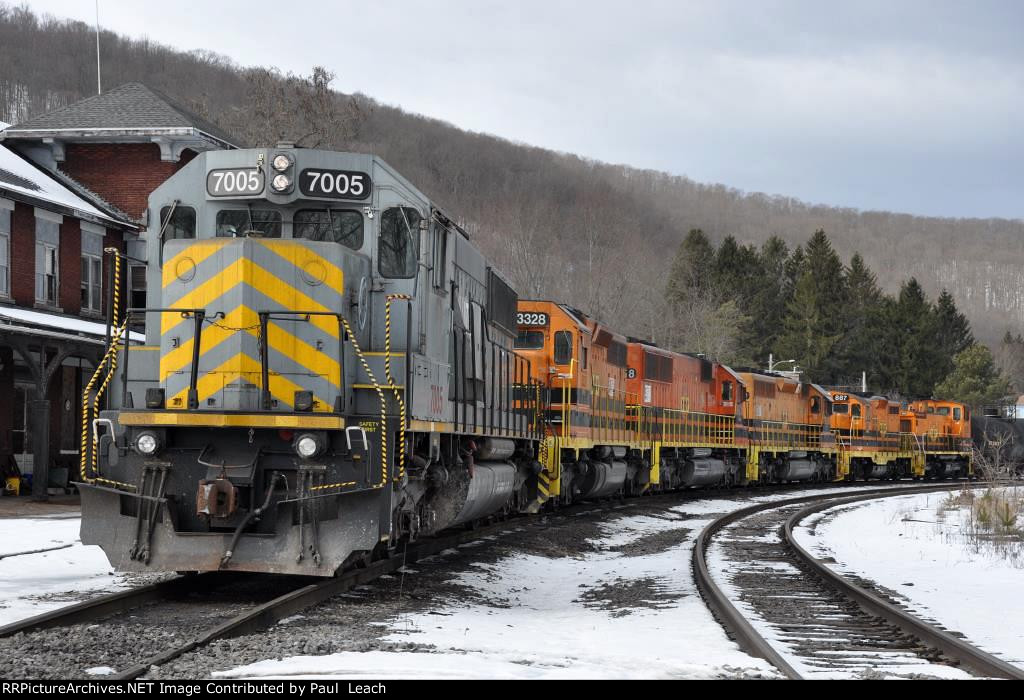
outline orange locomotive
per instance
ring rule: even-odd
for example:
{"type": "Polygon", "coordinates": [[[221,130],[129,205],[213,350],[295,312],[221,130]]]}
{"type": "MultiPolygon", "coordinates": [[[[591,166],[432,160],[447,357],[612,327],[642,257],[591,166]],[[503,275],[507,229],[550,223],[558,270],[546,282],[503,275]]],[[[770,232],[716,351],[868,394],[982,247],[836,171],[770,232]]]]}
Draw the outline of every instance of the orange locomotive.
{"type": "Polygon", "coordinates": [[[829,393],[817,385],[802,382],[788,375],[744,371],[739,374],[743,382],[743,401],[741,415],[741,427],[737,429],[737,444],[745,449],[748,480],[767,482],[786,481],[823,481],[836,479],[835,442],[829,423],[831,400],[829,393]]]}
{"type": "Polygon", "coordinates": [[[577,310],[552,301],[519,300],[516,352],[531,363],[532,380],[540,385],[545,438],[540,457],[544,468],[538,479],[538,504],[551,499],[559,502],[685,487],[804,481],[956,476],[970,474],[969,415],[963,405],[947,401],[916,402],[909,410],[884,397],[832,390],[799,380],[799,375],[734,369],[699,356],[669,351],[638,339],[624,337],[577,310]]]}

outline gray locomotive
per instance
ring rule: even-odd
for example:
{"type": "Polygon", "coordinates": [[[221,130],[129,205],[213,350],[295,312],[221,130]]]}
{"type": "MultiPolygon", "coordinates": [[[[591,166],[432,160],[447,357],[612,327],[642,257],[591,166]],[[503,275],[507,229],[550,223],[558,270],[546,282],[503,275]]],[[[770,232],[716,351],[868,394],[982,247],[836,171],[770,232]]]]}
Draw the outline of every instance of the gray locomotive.
{"type": "Polygon", "coordinates": [[[462,229],[381,159],[368,155],[299,149],[283,144],[278,147],[202,153],[151,194],[145,236],[146,308],[114,309],[115,339],[85,398],[88,409],[83,433],[82,542],[100,545],[118,569],[197,571],[218,569],[324,575],[413,538],[491,515],[525,509],[537,499],[540,393],[531,383],[528,362],[514,353],[517,295],[490,266],[462,229]],[[145,323],[145,346],[124,343],[129,328],[145,323]]]}

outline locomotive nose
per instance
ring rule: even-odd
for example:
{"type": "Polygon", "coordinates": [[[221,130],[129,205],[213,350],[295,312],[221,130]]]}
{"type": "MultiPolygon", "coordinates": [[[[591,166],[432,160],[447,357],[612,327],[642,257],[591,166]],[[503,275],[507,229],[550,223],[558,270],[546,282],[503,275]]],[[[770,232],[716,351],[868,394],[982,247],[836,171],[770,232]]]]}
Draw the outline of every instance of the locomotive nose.
{"type": "Polygon", "coordinates": [[[339,262],[332,260],[328,244],[307,241],[251,238],[167,242],[163,287],[166,311],[161,313],[160,380],[171,409],[226,410],[329,410],[340,390],[339,325],[334,311],[341,309],[344,295],[343,274],[339,262]],[[204,316],[198,328],[191,310],[201,310],[204,316]],[[194,391],[191,386],[194,364],[198,379],[194,391]],[[196,333],[200,335],[196,354],[196,333]]]}

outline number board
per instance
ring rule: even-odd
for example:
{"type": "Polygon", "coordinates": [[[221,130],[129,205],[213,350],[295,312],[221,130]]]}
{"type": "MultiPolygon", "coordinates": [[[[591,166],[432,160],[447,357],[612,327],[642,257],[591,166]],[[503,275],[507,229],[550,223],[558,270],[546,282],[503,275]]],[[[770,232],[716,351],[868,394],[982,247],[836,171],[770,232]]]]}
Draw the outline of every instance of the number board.
{"type": "Polygon", "coordinates": [[[322,169],[303,169],[299,177],[299,187],[302,194],[311,197],[350,200],[365,200],[370,196],[372,189],[372,183],[369,175],[363,172],[322,169]]]}
{"type": "Polygon", "coordinates": [[[527,312],[525,313],[517,313],[517,325],[522,326],[547,326],[549,323],[549,319],[548,314],[544,313],[527,312]]]}
{"type": "Polygon", "coordinates": [[[846,401],[850,398],[848,394],[833,394],[832,397],[833,401],[839,401],[837,402],[846,401]]]}
{"type": "Polygon", "coordinates": [[[213,197],[259,196],[264,190],[264,176],[261,169],[249,167],[247,168],[223,169],[210,170],[207,176],[207,190],[209,195],[213,197]]]}

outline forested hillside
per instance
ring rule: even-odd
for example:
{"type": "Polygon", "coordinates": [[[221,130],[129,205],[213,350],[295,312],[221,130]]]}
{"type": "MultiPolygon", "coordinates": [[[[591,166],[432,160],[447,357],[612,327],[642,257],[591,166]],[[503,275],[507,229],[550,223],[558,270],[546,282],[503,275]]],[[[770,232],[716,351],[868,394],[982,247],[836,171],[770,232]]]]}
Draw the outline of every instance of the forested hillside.
{"type": "MultiPolygon", "coordinates": [[[[309,109],[325,116],[312,138],[319,146],[372,151],[380,154],[459,219],[525,297],[561,298],[633,334],[666,341],[664,294],[672,259],[688,231],[700,228],[717,247],[730,235],[740,244],[760,246],[774,236],[793,250],[822,228],[842,261],[859,252],[865,266],[875,273],[880,290],[896,295],[909,277],[917,278],[926,297],[935,300],[945,288],[971,322],[975,337],[995,344],[1008,330],[1016,337],[1024,321],[1024,224],[1021,220],[940,219],[812,205],[781,196],[741,192],[723,185],[697,183],[685,177],[601,163],[461,130],[455,126],[378,103],[366,95],[344,96],[329,91],[329,75],[311,68],[308,80],[281,75],[271,70],[241,67],[211,52],[182,52],[142,39],[131,39],[104,32],[101,39],[105,86],[138,80],[162,91],[248,140],[305,136],[309,109]]],[[[13,123],[82,98],[95,91],[94,36],[87,24],[37,17],[29,9],[0,5],[0,120],[13,123]]]]}

